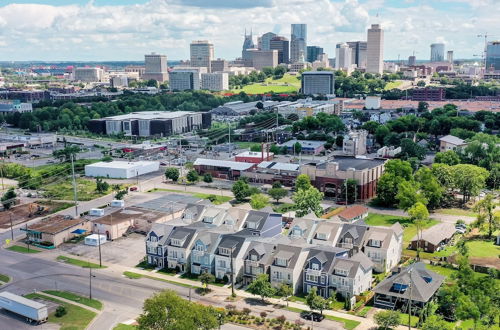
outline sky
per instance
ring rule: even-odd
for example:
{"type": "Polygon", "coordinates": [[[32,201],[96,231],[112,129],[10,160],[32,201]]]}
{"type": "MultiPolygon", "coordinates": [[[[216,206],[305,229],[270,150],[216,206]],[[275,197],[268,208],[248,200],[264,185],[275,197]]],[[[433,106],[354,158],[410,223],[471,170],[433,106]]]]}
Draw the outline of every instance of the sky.
{"type": "Polygon", "coordinates": [[[290,23],[306,23],[308,27],[308,45],[322,46],[331,59],[335,56],[335,45],[340,42],[366,40],[366,29],[373,23],[381,24],[385,34],[384,59],[405,59],[415,52],[417,59],[430,59],[430,43],[444,42],[447,50],[453,50],[456,58],[471,58],[482,53],[485,39],[477,37],[486,33],[491,35],[490,39],[500,39],[500,0],[92,0],[0,0],[0,61],[28,61],[32,60],[51,61],[94,61],[143,60],[144,54],[154,52],[164,54],[171,60],[187,59],[189,55],[189,43],[193,40],[211,40],[214,44],[216,57],[231,59],[241,56],[244,30],[253,31],[255,42],[257,36],[270,31],[290,38],[290,23]]]}

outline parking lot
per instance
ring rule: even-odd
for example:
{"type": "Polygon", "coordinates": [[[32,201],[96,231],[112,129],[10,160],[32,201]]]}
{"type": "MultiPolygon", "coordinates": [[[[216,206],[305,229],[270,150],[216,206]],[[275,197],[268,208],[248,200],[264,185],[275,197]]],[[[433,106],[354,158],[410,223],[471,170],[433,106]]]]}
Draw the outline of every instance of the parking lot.
{"type": "MultiPolygon", "coordinates": [[[[133,233],[127,237],[122,237],[113,241],[107,242],[101,246],[102,263],[113,263],[132,267],[138,264],[142,260],[145,255],[145,236],[133,233]]],[[[68,243],[64,244],[59,247],[60,250],[79,257],[84,260],[88,258],[95,260],[99,260],[99,248],[96,246],[90,246],[86,245],[82,242],[76,244],[68,243]]]]}

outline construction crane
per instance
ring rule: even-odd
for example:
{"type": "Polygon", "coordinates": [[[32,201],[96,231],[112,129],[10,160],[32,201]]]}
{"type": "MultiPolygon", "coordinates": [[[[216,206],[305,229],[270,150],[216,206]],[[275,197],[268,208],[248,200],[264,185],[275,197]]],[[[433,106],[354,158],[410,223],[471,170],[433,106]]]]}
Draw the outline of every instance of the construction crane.
{"type": "Polygon", "coordinates": [[[486,32],[487,33],[477,35],[478,38],[484,38],[484,48],[481,58],[482,56],[482,60],[484,67],[485,71],[487,70],[486,65],[487,49],[488,41],[488,37],[497,37],[500,35],[491,35],[486,32]]]}

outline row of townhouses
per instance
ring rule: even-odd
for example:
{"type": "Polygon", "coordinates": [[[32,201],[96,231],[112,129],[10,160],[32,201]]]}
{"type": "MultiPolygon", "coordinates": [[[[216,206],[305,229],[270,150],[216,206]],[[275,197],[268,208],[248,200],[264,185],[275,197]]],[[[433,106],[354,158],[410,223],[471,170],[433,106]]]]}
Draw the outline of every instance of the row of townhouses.
{"type": "Polygon", "coordinates": [[[270,210],[260,211],[217,207],[197,204],[187,205],[181,217],[168,222],[153,225],[146,238],[146,248],[147,262],[160,268],[175,268],[181,272],[190,272],[196,274],[207,272],[214,274],[217,279],[228,279],[234,270],[236,284],[242,286],[249,285],[258,274],[268,274],[272,285],[277,287],[283,283],[290,285],[295,293],[306,292],[315,286],[323,297],[328,297],[336,292],[350,298],[370,289],[372,284],[372,272],[386,272],[399,263],[402,249],[402,227],[397,223],[391,227],[370,227],[360,220],[352,223],[335,220],[326,220],[310,216],[294,219],[290,224],[288,233],[283,234],[283,216],[270,210]]]}

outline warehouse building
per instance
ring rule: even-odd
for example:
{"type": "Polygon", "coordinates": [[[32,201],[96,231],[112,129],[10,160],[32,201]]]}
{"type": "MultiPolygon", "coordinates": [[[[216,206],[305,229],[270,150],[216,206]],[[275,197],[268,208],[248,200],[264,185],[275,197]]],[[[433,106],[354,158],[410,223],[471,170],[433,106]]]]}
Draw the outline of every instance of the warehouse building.
{"type": "Polygon", "coordinates": [[[88,165],[85,166],[85,175],[91,177],[121,178],[127,179],[149,173],[154,172],[159,170],[159,162],[153,161],[141,161],[135,162],[115,161],[110,162],[100,162],[88,165]]]}
{"type": "Polygon", "coordinates": [[[141,112],[135,112],[127,114],[97,119],[89,121],[88,128],[93,133],[110,135],[123,133],[127,136],[141,136],[145,137],[154,136],[169,136],[175,134],[185,133],[204,128],[209,128],[211,125],[211,114],[207,112],[167,111],[145,111],[141,112]]]}

